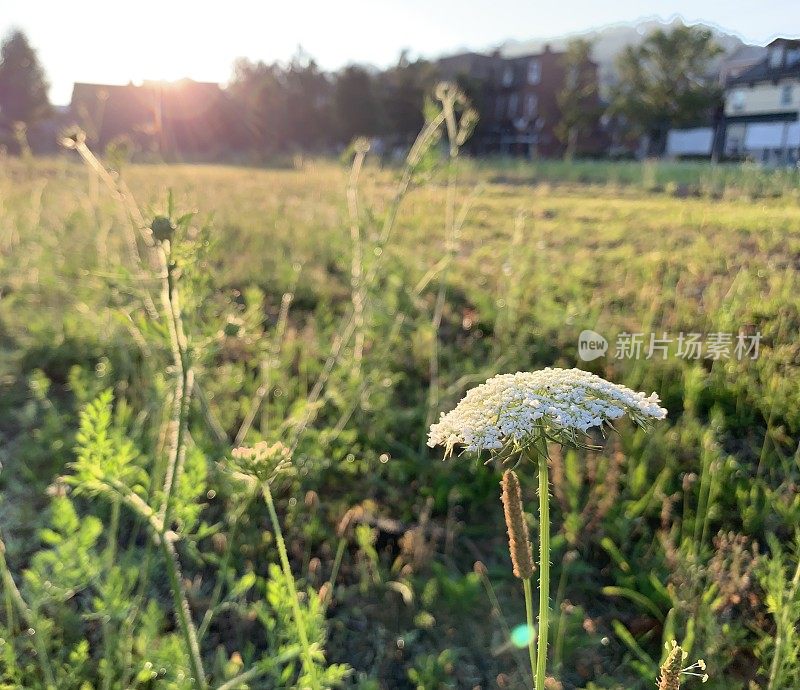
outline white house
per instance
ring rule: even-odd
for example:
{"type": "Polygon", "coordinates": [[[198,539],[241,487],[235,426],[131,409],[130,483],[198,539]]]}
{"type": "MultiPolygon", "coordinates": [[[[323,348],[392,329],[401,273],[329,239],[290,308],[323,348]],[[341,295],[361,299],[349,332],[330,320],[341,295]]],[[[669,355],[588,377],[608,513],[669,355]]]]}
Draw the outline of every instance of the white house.
{"type": "Polygon", "coordinates": [[[800,158],[800,39],[788,39],[778,38],[769,44],[767,56],[760,62],[728,79],[725,88],[724,119],[724,136],[720,138],[721,150],[726,156],[752,159],[770,165],[794,165],[800,158]]]}

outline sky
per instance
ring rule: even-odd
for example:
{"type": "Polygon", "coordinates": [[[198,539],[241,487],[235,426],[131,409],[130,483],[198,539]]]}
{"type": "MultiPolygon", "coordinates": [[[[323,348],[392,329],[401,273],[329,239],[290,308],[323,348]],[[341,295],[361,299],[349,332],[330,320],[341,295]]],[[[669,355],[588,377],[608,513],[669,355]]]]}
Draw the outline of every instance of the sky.
{"type": "Polygon", "coordinates": [[[0,0],[0,37],[13,28],[23,29],[36,49],[51,82],[51,98],[56,105],[69,103],[73,82],[122,83],[187,77],[202,81],[227,82],[236,57],[268,61],[287,61],[301,47],[326,70],[334,70],[352,62],[384,67],[395,62],[402,49],[409,49],[412,56],[430,57],[465,48],[483,50],[511,39],[545,38],[594,29],[609,24],[656,17],[667,20],[678,14],[688,23],[704,22],[724,29],[750,43],[765,44],[777,35],[800,35],[800,0],[567,0],[562,2],[525,0],[269,0],[139,0],[133,3],[110,0],[0,0]]]}

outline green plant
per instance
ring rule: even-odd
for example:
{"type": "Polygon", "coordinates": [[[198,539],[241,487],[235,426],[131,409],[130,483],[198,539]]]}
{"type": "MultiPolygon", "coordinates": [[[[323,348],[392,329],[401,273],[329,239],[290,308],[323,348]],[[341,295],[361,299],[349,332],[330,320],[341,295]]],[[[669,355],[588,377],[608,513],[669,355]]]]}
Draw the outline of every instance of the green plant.
{"type": "Polygon", "coordinates": [[[523,578],[529,623],[528,636],[535,690],[545,689],[549,625],[550,568],[549,459],[548,442],[587,448],[579,435],[596,426],[601,428],[626,414],[641,427],[647,427],[652,420],[665,418],[666,412],[655,393],[648,397],[622,386],[616,386],[592,374],[577,369],[567,370],[549,368],[540,372],[499,375],[469,392],[454,410],[444,416],[430,429],[429,446],[444,445],[446,455],[450,455],[456,445],[464,445],[466,450],[479,453],[486,448],[503,462],[514,461],[516,466],[527,460],[537,468],[539,503],[539,620],[536,661],[534,667],[530,579],[532,571],[525,557],[525,536],[520,493],[515,474],[508,474],[503,495],[515,573],[523,578]]]}
{"type": "Polygon", "coordinates": [[[766,690],[774,690],[796,686],[800,681],[800,640],[798,640],[797,621],[800,616],[800,559],[797,554],[800,550],[800,535],[796,534],[794,548],[789,554],[774,535],[769,535],[770,556],[764,559],[758,571],[759,580],[765,592],[767,609],[774,622],[774,634],[765,636],[759,648],[759,655],[762,660],[762,672],[767,680],[766,690]]]}
{"type": "Polygon", "coordinates": [[[453,650],[445,649],[437,655],[431,654],[418,659],[413,667],[408,670],[408,679],[416,686],[417,690],[446,690],[457,686],[448,678],[452,673],[453,667],[456,662],[456,654],[453,650]]]}
{"type": "MultiPolygon", "coordinates": [[[[303,157],[302,167],[125,163],[120,177],[62,157],[1,160],[0,181],[0,520],[10,578],[27,606],[34,602],[25,574],[36,560],[44,581],[53,581],[55,561],[83,582],[72,597],[48,596],[32,637],[6,583],[0,583],[0,686],[42,688],[45,682],[36,645],[42,639],[57,687],[188,687],[191,671],[161,548],[144,521],[121,501],[79,495],[67,481],[81,413],[108,388],[114,392],[110,427],[136,451],[125,471],[156,514],[160,510],[173,430],[169,427],[179,382],[160,296],[161,282],[128,201],[135,197],[144,228],[156,226],[169,240],[194,383],[187,418],[184,466],[170,512],[182,579],[209,684],[286,688],[304,674],[304,655],[288,588],[269,583],[284,576],[268,506],[256,485],[235,477],[229,449],[281,442],[293,448],[291,467],[269,484],[302,614],[320,598],[324,636],[305,626],[313,658],[353,666],[349,684],[366,687],[408,684],[408,671],[446,648],[459,651],[450,680],[463,687],[525,687],[529,676],[524,588],[512,574],[502,539],[497,464],[442,463],[424,446],[426,416],[450,409],[465,391],[499,371],[575,366],[579,330],[592,327],[610,341],[607,356],[579,366],[638,390],[658,390],[670,414],[651,434],[632,433],[624,424],[599,453],[549,444],[551,584],[549,674],[566,688],[652,689],[667,641],[674,640],[713,666],[707,688],[743,688],[768,685],[777,623],[758,575],[773,558],[766,534],[782,539],[785,576],[769,597],[786,601],[796,564],[787,539],[800,519],[797,460],[798,402],[797,326],[798,173],[749,165],[685,162],[533,161],[461,156],[451,167],[441,101],[431,100],[423,138],[410,161],[368,150],[356,179],[335,159],[303,157]],[[649,331],[674,337],[680,332],[762,333],[755,360],[667,357],[626,361],[612,355],[617,333],[649,331]],[[99,519],[105,527],[87,552],[101,569],[86,568],[79,551],[50,543],[52,530],[65,543],[80,541],[56,505],[68,499],[81,524],[99,519]],[[363,509],[355,530],[337,531],[340,517],[354,506],[363,509]],[[345,192],[357,188],[358,249],[345,192]],[[430,412],[432,354],[437,356],[438,406],[430,412]],[[445,213],[453,200],[458,233],[455,252],[445,213]],[[443,283],[447,284],[438,330],[432,320],[443,283]],[[354,294],[364,308],[350,334],[354,294]],[[199,209],[184,226],[181,209],[199,209]],[[360,248],[360,281],[352,270],[360,248]]],[[[535,501],[538,467],[517,466],[523,497],[535,501]]],[[[535,509],[524,515],[535,542],[539,524],[535,509]]],[[[773,689],[797,684],[777,674],[773,689]]],[[[778,658],[793,656],[786,641],[778,658]]]]}

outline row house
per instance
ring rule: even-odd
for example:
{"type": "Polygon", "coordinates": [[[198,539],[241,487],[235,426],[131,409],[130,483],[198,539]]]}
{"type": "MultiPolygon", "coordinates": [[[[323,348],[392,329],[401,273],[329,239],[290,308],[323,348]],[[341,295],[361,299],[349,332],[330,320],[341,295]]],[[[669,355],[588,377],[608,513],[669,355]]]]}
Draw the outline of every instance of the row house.
{"type": "MultiPolygon", "coordinates": [[[[472,144],[476,153],[491,153],[549,157],[562,155],[565,145],[555,133],[561,119],[558,96],[572,78],[591,79],[597,82],[597,65],[591,61],[582,67],[580,75],[568,72],[564,53],[551,50],[548,45],[539,53],[505,58],[498,52],[491,54],[465,53],[440,59],[437,63],[441,77],[455,80],[464,87],[479,110],[481,119],[472,144]]],[[[605,142],[598,120],[592,132],[586,133],[578,143],[577,150],[584,155],[594,155],[602,152],[605,142]]]]}

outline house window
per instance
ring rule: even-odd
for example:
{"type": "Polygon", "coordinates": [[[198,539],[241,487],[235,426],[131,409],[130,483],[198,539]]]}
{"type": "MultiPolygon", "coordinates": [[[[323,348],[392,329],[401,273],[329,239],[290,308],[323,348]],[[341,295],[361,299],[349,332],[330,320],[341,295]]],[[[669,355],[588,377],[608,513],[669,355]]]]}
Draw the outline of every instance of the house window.
{"type": "Polygon", "coordinates": [[[792,104],[792,85],[785,85],[781,87],[780,104],[782,106],[788,106],[792,104]]]}
{"type": "Polygon", "coordinates": [[[787,51],[786,56],[786,66],[789,67],[794,65],[800,62],[800,48],[792,48],[787,51]]]}
{"type": "Polygon", "coordinates": [[[528,72],[527,79],[529,84],[534,85],[539,83],[541,79],[541,65],[539,59],[533,59],[529,61],[528,68],[528,72]]]}
{"type": "Polygon", "coordinates": [[[502,82],[503,86],[511,86],[514,80],[513,67],[509,65],[505,67],[502,78],[502,82]]]}
{"type": "Polygon", "coordinates": [[[777,46],[772,48],[769,55],[769,64],[772,69],[780,68],[783,64],[784,54],[784,50],[783,46],[777,46]]]}
{"type": "Polygon", "coordinates": [[[526,97],[524,107],[524,116],[528,118],[532,118],[536,114],[537,104],[537,98],[535,94],[528,94],[526,97]]]}
{"type": "Polygon", "coordinates": [[[744,110],[745,100],[745,96],[744,91],[740,90],[736,90],[731,93],[731,104],[733,112],[739,112],[744,110]]]}
{"type": "Polygon", "coordinates": [[[515,92],[509,96],[508,107],[508,117],[513,119],[516,115],[518,106],[518,96],[515,92]]]}

